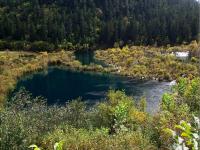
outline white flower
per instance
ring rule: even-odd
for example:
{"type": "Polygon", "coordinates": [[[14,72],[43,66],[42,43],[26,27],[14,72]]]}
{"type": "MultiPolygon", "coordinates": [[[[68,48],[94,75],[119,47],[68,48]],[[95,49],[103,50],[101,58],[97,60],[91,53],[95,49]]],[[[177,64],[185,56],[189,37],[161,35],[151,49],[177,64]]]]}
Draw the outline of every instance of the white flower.
{"type": "Polygon", "coordinates": [[[194,116],[194,120],[200,130],[200,119],[199,118],[194,116]]]}
{"type": "Polygon", "coordinates": [[[185,144],[181,145],[176,145],[175,150],[189,150],[189,148],[185,146],[185,144]]]}
{"type": "Polygon", "coordinates": [[[195,139],[199,139],[199,135],[196,133],[194,133],[192,134],[195,139]]]}
{"type": "Polygon", "coordinates": [[[177,135],[175,131],[171,130],[173,138],[174,137],[177,135]]]}
{"type": "Polygon", "coordinates": [[[58,142],[54,144],[54,150],[56,150],[59,144],[58,142]]]}
{"type": "Polygon", "coordinates": [[[198,142],[195,140],[193,140],[194,144],[194,150],[198,150],[198,142]]]}
{"type": "Polygon", "coordinates": [[[184,142],[184,139],[180,137],[178,137],[178,143],[181,144],[184,142]]]}

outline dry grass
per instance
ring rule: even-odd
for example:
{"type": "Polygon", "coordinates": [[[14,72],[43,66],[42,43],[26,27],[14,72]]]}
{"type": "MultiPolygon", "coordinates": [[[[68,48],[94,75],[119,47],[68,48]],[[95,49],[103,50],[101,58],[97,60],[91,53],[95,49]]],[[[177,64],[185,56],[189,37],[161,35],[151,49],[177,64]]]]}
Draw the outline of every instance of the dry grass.
{"type": "Polygon", "coordinates": [[[148,79],[169,80],[173,80],[178,78],[184,75],[185,76],[191,78],[198,76],[200,72],[199,69],[198,55],[195,55],[199,52],[200,43],[199,45],[195,42],[190,43],[192,44],[187,45],[183,45],[171,47],[170,46],[166,47],[158,47],[146,46],[148,47],[140,46],[128,46],[121,48],[112,48],[102,51],[97,51],[95,56],[96,58],[105,62],[114,68],[114,72],[122,75],[134,77],[142,79],[148,79]],[[176,51],[180,52],[181,51],[190,51],[192,56],[192,60],[184,61],[179,60],[171,53],[176,51]]]}

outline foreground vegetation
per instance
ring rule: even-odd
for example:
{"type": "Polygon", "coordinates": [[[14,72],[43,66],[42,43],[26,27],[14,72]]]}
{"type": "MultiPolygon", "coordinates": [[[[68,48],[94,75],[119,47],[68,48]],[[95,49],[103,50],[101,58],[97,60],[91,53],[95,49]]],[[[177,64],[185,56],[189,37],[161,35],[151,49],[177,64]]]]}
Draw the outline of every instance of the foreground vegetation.
{"type": "Polygon", "coordinates": [[[156,114],[152,116],[145,112],[146,104],[144,99],[137,103],[130,97],[126,96],[124,92],[118,91],[109,91],[106,100],[89,109],[86,104],[80,100],[75,100],[66,104],[65,106],[48,106],[43,98],[39,97],[33,98],[31,94],[23,90],[20,91],[6,103],[5,109],[0,112],[0,145],[2,150],[26,150],[30,145],[35,144],[44,149],[51,150],[56,142],[61,142],[62,147],[64,150],[71,149],[93,149],[99,150],[114,149],[118,150],[131,149],[145,150],[168,149],[175,149],[176,146],[183,145],[192,150],[198,150],[200,143],[199,139],[200,129],[197,123],[199,121],[197,117],[200,116],[200,78],[196,78],[192,80],[184,79],[179,79],[178,83],[173,89],[173,93],[169,94],[164,94],[161,105],[160,111],[156,114]],[[177,143],[176,137],[171,134],[173,129],[180,137],[182,143],[177,143]],[[193,115],[197,116],[193,121],[193,115]],[[186,133],[180,135],[178,133],[186,133]],[[194,137],[189,135],[193,135],[194,132],[194,137]]]}
{"type": "Polygon", "coordinates": [[[112,48],[105,50],[100,50],[96,52],[96,58],[100,60],[104,61],[111,66],[116,73],[123,75],[144,79],[171,80],[175,80],[182,76],[192,78],[199,76],[200,71],[199,67],[200,45],[195,40],[191,44],[187,45],[183,45],[170,47],[170,45],[166,47],[156,47],[148,46],[150,47],[140,46],[128,46],[121,48],[112,48]],[[174,52],[186,52],[188,51],[190,52],[190,56],[187,60],[183,60],[177,59],[175,55],[171,54],[174,52]]]}

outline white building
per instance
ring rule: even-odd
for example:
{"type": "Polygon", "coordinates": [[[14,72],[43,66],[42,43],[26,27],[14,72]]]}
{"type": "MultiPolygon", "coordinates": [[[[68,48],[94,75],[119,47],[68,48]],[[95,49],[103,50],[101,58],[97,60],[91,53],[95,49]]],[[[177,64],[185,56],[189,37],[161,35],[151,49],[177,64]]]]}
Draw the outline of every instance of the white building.
{"type": "Polygon", "coordinates": [[[189,58],[190,52],[188,51],[186,52],[177,52],[173,53],[178,59],[183,60],[187,60],[189,58]]]}

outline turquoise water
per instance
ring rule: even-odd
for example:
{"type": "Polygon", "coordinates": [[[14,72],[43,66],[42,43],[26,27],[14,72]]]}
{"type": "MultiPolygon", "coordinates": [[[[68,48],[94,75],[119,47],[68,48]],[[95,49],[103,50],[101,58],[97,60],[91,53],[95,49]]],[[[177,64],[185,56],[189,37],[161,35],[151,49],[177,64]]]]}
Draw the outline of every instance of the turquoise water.
{"type": "Polygon", "coordinates": [[[34,95],[32,96],[42,96],[48,99],[48,104],[57,104],[55,103],[63,104],[69,100],[75,99],[80,97],[88,103],[92,105],[100,101],[104,100],[109,89],[124,90],[128,95],[133,96],[136,100],[143,95],[147,97],[148,108],[146,109],[150,112],[156,112],[159,108],[160,100],[163,93],[170,90],[170,83],[166,82],[150,81],[142,81],[116,75],[96,73],[82,72],[74,71],[66,69],[56,68],[49,68],[49,69],[36,73],[27,76],[18,82],[17,86],[15,91],[17,91],[22,87],[24,87],[34,95]]]}

